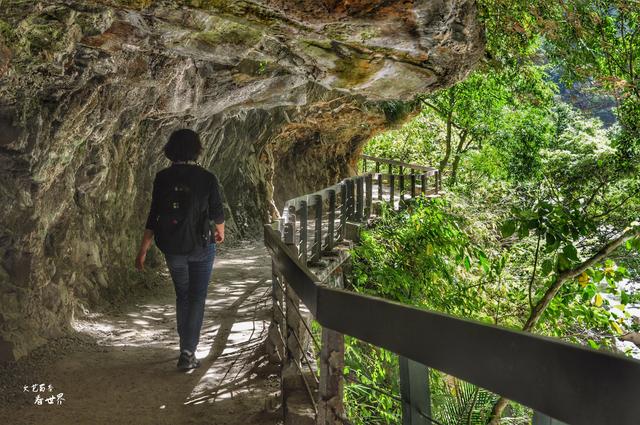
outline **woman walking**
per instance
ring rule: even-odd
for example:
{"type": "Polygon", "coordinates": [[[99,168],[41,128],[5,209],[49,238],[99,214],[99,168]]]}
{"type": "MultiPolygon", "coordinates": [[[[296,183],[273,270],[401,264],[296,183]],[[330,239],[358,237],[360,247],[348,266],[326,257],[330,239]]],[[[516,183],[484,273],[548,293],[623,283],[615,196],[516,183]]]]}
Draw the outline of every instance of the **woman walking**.
{"type": "Polygon", "coordinates": [[[141,245],[136,260],[136,268],[142,271],[148,250],[153,240],[163,253],[175,287],[177,329],[180,341],[180,354],[177,367],[182,370],[196,368],[201,364],[195,355],[202,325],[207,290],[214,263],[216,244],[224,242],[224,212],[216,176],[195,162],[203,150],[197,133],[187,129],[174,131],[164,147],[165,156],[172,162],[170,166],[158,172],[154,180],[151,204],[141,245]]]}

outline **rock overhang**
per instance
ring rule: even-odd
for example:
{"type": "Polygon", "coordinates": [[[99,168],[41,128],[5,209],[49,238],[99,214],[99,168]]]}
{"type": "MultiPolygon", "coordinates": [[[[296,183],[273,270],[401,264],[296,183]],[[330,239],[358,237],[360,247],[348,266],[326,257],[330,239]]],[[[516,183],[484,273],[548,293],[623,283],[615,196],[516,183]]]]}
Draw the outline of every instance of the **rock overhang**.
{"type": "Polygon", "coordinates": [[[154,172],[167,165],[160,150],[170,131],[181,126],[197,129],[206,145],[201,162],[218,174],[224,193],[230,234],[241,238],[261,233],[261,224],[275,215],[282,200],[329,185],[352,172],[359,150],[371,135],[390,126],[394,113],[387,113],[394,100],[409,101],[418,93],[436,90],[464,78],[484,53],[482,29],[472,0],[416,0],[288,0],[224,1],[220,0],[108,1],[50,0],[35,2],[5,0],[0,11],[0,194],[0,354],[17,358],[64,329],[79,306],[121,297],[150,278],[133,274],[131,266],[146,213],[154,172]]]}

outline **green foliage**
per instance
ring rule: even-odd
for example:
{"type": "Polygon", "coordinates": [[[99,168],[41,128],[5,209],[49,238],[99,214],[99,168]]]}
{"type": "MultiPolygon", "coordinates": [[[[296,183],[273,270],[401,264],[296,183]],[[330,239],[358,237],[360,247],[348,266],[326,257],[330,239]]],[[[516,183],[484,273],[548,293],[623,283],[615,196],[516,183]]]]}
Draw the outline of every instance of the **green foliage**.
{"type": "MultiPolygon", "coordinates": [[[[640,243],[637,236],[618,247],[619,235],[636,225],[640,214],[640,10],[639,2],[571,0],[560,2],[554,0],[498,2],[483,0],[478,2],[487,32],[487,62],[465,81],[440,92],[421,96],[424,111],[402,128],[376,137],[364,151],[373,155],[438,166],[446,178],[447,201],[418,201],[397,215],[386,210],[377,226],[364,234],[363,243],[354,251],[354,290],[460,316],[557,337],[594,348],[614,350],[615,336],[640,327],[630,316],[628,307],[640,299],[627,283],[640,281],[640,243]],[[605,130],[599,120],[588,117],[556,98],[557,88],[548,76],[551,65],[560,75],[563,83],[583,82],[598,95],[614,97],[618,124],[605,130]]],[[[433,371],[431,379],[436,417],[444,424],[483,423],[494,399],[489,393],[486,402],[474,403],[483,391],[465,383],[452,395],[451,378],[433,371]]],[[[516,423],[526,423],[529,412],[514,404],[516,423]]]]}
{"type": "Polygon", "coordinates": [[[374,229],[363,233],[361,243],[353,251],[353,276],[355,290],[380,296],[400,302],[468,315],[478,311],[481,299],[467,296],[467,287],[461,284],[460,278],[479,267],[490,268],[486,254],[475,245],[461,228],[461,217],[455,215],[448,207],[447,202],[441,199],[419,198],[401,213],[392,213],[385,206],[381,219],[374,229]]]}
{"type": "Polygon", "coordinates": [[[614,146],[620,158],[624,171],[630,174],[634,173],[638,173],[640,158],[640,95],[635,94],[627,97],[622,101],[617,111],[620,121],[621,131],[614,140],[614,146]]]}
{"type": "MultiPolygon", "coordinates": [[[[430,163],[434,160],[433,155],[438,155],[437,150],[438,148],[435,140],[443,130],[443,125],[433,113],[424,108],[418,115],[400,128],[382,133],[372,138],[366,146],[364,152],[369,155],[413,163],[430,163]]],[[[397,105],[395,102],[388,105],[397,105]]]]}
{"type": "MultiPolygon", "coordinates": [[[[469,221],[462,214],[470,210],[452,195],[452,200],[419,198],[400,213],[392,212],[384,203],[380,219],[373,228],[363,233],[361,243],[354,249],[352,282],[356,291],[375,295],[421,307],[445,312],[463,317],[515,326],[521,319],[509,315],[514,305],[521,306],[526,302],[524,294],[503,281],[499,287],[488,287],[487,282],[494,279],[501,281],[507,258],[482,249],[481,245],[494,240],[489,230],[476,221],[469,221]]],[[[443,424],[479,424],[489,416],[494,395],[436,372],[432,372],[432,386],[434,390],[434,412],[443,424]],[[465,422],[458,422],[463,415],[465,422]]],[[[358,369],[362,370],[359,380],[392,393],[397,391],[397,360],[375,354],[378,350],[350,342],[347,351],[347,362],[351,374],[358,369]]],[[[350,417],[362,418],[357,423],[397,423],[398,408],[391,398],[369,391],[364,387],[351,384],[346,387],[350,417]],[[382,413],[385,406],[392,406],[391,410],[382,413]],[[383,399],[378,405],[373,399],[383,399]]],[[[494,199],[494,193],[484,198],[494,199]]]]}
{"type": "Polygon", "coordinates": [[[534,178],[540,174],[540,151],[548,145],[553,135],[553,125],[549,111],[535,108],[508,111],[503,116],[502,126],[492,134],[491,142],[502,154],[502,159],[508,178],[517,181],[534,178]]]}
{"type": "Polygon", "coordinates": [[[541,52],[538,48],[544,39],[543,55],[562,70],[563,80],[569,84],[575,81],[591,82],[604,93],[615,97],[619,106],[616,111],[622,130],[619,136],[618,151],[626,161],[627,168],[637,171],[640,146],[640,133],[638,129],[640,102],[640,8],[639,1],[613,0],[571,0],[560,2],[554,0],[497,2],[488,0],[481,0],[479,4],[483,20],[487,28],[488,50],[489,56],[498,67],[525,63],[541,52]]]}
{"type": "Polygon", "coordinates": [[[386,119],[389,124],[393,124],[399,122],[403,120],[410,114],[415,111],[417,107],[417,103],[414,101],[409,102],[396,100],[389,100],[378,103],[378,107],[382,110],[385,115],[386,119]]]}
{"type": "Polygon", "coordinates": [[[432,385],[440,382],[439,389],[432,399],[432,405],[434,417],[440,422],[444,424],[469,425],[485,425],[488,421],[493,404],[498,397],[489,392],[459,379],[445,375],[433,371],[430,375],[432,385]]]}
{"type": "Polygon", "coordinates": [[[397,355],[383,349],[378,348],[346,336],[345,341],[345,368],[344,372],[347,378],[347,384],[345,388],[345,404],[347,417],[356,425],[381,424],[395,424],[401,422],[401,406],[397,399],[399,395],[399,368],[397,355]],[[371,388],[383,389],[382,393],[371,388]]]}
{"type": "Polygon", "coordinates": [[[548,108],[556,88],[548,80],[545,73],[545,67],[530,65],[516,68],[506,68],[499,71],[482,70],[473,74],[466,80],[450,88],[422,98],[422,102],[441,120],[446,129],[442,138],[442,155],[439,161],[439,168],[442,173],[449,172],[452,185],[456,183],[461,160],[471,152],[483,149],[488,144],[492,144],[502,150],[506,147],[514,160],[515,174],[535,165],[532,160],[536,151],[548,141],[548,108]]]}
{"type": "MultiPolygon", "coordinates": [[[[562,104],[546,110],[501,110],[501,117],[513,117],[500,123],[495,135],[489,134],[482,148],[472,152],[461,163],[458,185],[450,187],[445,200],[419,200],[397,214],[383,208],[382,217],[374,228],[364,233],[362,243],[354,251],[354,290],[460,316],[521,329],[532,313],[532,307],[542,299],[561,273],[574,269],[595,253],[640,214],[637,176],[620,171],[621,156],[615,147],[617,132],[604,130],[598,120],[588,118],[567,105],[562,104]],[[521,134],[531,135],[528,145],[521,134]],[[537,134],[534,128],[545,130],[537,134]]],[[[637,239],[632,239],[609,259],[597,262],[577,278],[567,280],[544,310],[535,328],[537,332],[597,348],[613,349],[612,337],[634,328],[626,307],[636,295],[626,293],[620,284],[626,279],[637,278],[625,264],[638,264],[637,239]]],[[[381,156],[392,155],[399,159],[428,158],[438,151],[438,145],[420,138],[420,128],[444,131],[433,111],[423,112],[420,117],[395,132],[378,137],[367,149],[381,156]],[[421,141],[412,151],[410,141],[421,141]]],[[[475,391],[471,385],[461,398],[452,397],[447,386],[435,385],[434,396],[443,407],[439,407],[442,423],[459,423],[459,416],[469,412],[469,396],[475,391]]],[[[491,408],[490,403],[475,405],[474,418],[486,417],[491,408]]],[[[527,412],[513,405],[519,411],[513,423],[526,423],[527,412]]],[[[373,368],[372,364],[365,363],[359,367],[373,368]]],[[[350,409],[367,409],[361,405],[350,409]]]]}

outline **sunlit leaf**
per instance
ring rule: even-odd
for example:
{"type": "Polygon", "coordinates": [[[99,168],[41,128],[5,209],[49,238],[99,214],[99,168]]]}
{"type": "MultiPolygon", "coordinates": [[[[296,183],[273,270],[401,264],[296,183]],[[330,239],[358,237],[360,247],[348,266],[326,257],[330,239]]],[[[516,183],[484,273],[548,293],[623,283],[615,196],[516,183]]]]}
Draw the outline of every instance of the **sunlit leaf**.
{"type": "Polygon", "coordinates": [[[578,277],[578,281],[581,286],[584,287],[588,284],[590,279],[586,272],[584,272],[578,277]]]}
{"type": "Polygon", "coordinates": [[[619,334],[624,334],[624,332],[622,328],[614,321],[611,321],[610,323],[612,328],[619,334]]]}
{"type": "Polygon", "coordinates": [[[603,299],[601,295],[600,294],[596,294],[594,301],[594,304],[598,307],[602,306],[603,302],[603,299]]]}

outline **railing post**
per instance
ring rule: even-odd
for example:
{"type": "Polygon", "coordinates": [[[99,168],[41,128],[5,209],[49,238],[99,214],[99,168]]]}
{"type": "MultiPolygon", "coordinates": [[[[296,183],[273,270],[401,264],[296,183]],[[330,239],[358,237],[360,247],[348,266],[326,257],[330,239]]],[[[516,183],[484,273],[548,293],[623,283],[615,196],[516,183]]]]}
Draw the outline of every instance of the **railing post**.
{"type": "Polygon", "coordinates": [[[322,248],[322,203],[323,203],[321,195],[313,195],[314,217],[314,242],[312,248],[312,255],[310,261],[312,263],[318,263],[320,260],[322,248]]]}
{"type": "MultiPolygon", "coordinates": [[[[328,328],[322,328],[322,335],[320,357],[320,371],[319,394],[317,425],[343,425],[344,411],[344,379],[343,375],[344,365],[344,335],[328,328]]],[[[331,277],[327,283],[329,287],[344,288],[344,279],[342,267],[338,267],[332,274],[331,277]]]]}
{"type": "Polygon", "coordinates": [[[391,208],[395,210],[395,175],[391,174],[390,174],[389,180],[390,190],[390,200],[391,208]]]}
{"type": "Polygon", "coordinates": [[[347,193],[346,197],[347,201],[347,211],[346,220],[351,221],[354,216],[354,209],[355,205],[354,198],[354,183],[353,179],[349,179],[345,182],[347,186],[347,193]]]}
{"type": "Polygon", "coordinates": [[[431,425],[427,418],[432,417],[430,396],[428,368],[424,365],[399,355],[400,379],[400,389],[402,401],[402,409],[403,425],[431,425]]]}
{"type": "Polygon", "coordinates": [[[287,230],[284,226],[285,233],[284,231],[283,236],[285,243],[290,243],[297,246],[298,241],[296,237],[296,228],[297,230],[296,221],[296,209],[294,205],[289,205],[286,222],[291,224],[291,229],[287,230]],[[291,231],[291,236],[288,236],[288,231],[291,231]],[[289,241],[285,238],[290,238],[290,242],[289,241]]]}
{"type": "Polygon", "coordinates": [[[347,216],[348,212],[348,208],[347,197],[348,188],[346,182],[342,182],[340,186],[341,200],[340,225],[340,232],[338,236],[338,240],[342,241],[345,237],[347,216]]]}
{"type": "MultiPolygon", "coordinates": [[[[298,316],[293,313],[293,309],[299,309],[299,299],[295,293],[284,279],[282,281],[285,290],[284,294],[285,304],[286,331],[285,334],[287,350],[287,359],[290,361],[294,359],[298,361],[301,353],[298,346],[292,334],[299,326],[298,316]]],[[[291,238],[289,242],[285,239],[285,243],[289,246],[291,250],[295,253],[297,249],[291,238]]],[[[293,231],[289,231],[284,233],[286,235],[293,234],[293,231]]],[[[289,222],[289,227],[291,227],[289,222]]]]}
{"type": "Polygon", "coordinates": [[[412,173],[410,175],[410,182],[411,198],[415,198],[416,196],[416,176],[412,169],[412,173]]]}
{"type": "Polygon", "coordinates": [[[425,172],[420,175],[421,181],[421,194],[424,195],[427,193],[426,184],[426,180],[427,180],[425,172]]]}
{"type": "MultiPolygon", "coordinates": [[[[289,404],[288,401],[299,389],[302,385],[302,377],[299,373],[302,352],[296,339],[298,330],[300,326],[300,320],[296,312],[299,309],[300,301],[295,292],[291,288],[286,280],[282,277],[281,281],[283,290],[284,306],[284,333],[285,353],[281,368],[281,378],[282,398],[284,414],[286,418],[289,404]]],[[[297,249],[295,245],[287,243],[293,253],[297,255],[297,249]]],[[[293,230],[286,233],[293,234],[293,230]]]]}
{"type": "Polygon", "coordinates": [[[356,211],[355,220],[359,222],[363,221],[364,211],[364,178],[361,176],[356,177],[357,190],[356,207],[356,211]]]}
{"type": "Polygon", "coordinates": [[[328,192],[328,225],[325,251],[329,252],[333,250],[335,243],[335,237],[334,233],[335,223],[336,197],[336,191],[331,188],[328,192]]]}
{"type": "MultiPolygon", "coordinates": [[[[286,325],[284,313],[284,295],[281,289],[281,278],[276,272],[276,264],[272,257],[272,322],[269,327],[268,332],[268,340],[266,347],[270,362],[282,365],[283,360],[285,359],[286,347],[285,341],[286,325]]],[[[284,221],[282,219],[272,223],[278,225],[277,231],[281,234],[286,231],[284,221]]]]}
{"type": "Polygon", "coordinates": [[[399,187],[399,199],[401,204],[404,199],[405,179],[404,171],[404,167],[400,166],[399,187]]]}
{"type": "Polygon", "coordinates": [[[300,248],[299,257],[304,264],[306,264],[307,260],[308,229],[308,206],[306,200],[301,200],[299,203],[298,215],[300,220],[300,248]]]}
{"type": "Polygon", "coordinates": [[[383,199],[383,175],[380,173],[378,173],[377,181],[378,187],[378,200],[382,201],[383,199]]]}
{"type": "Polygon", "coordinates": [[[295,246],[295,215],[293,215],[293,220],[291,220],[291,214],[288,219],[289,221],[285,223],[284,227],[283,240],[285,244],[295,246]]]}
{"type": "Polygon", "coordinates": [[[372,206],[373,202],[372,195],[373,177],[372,174],[369,174],[365,176],[366,195],[366,214],[365,218],[368,219],[371,217],[372,211],[372,206]]]}

